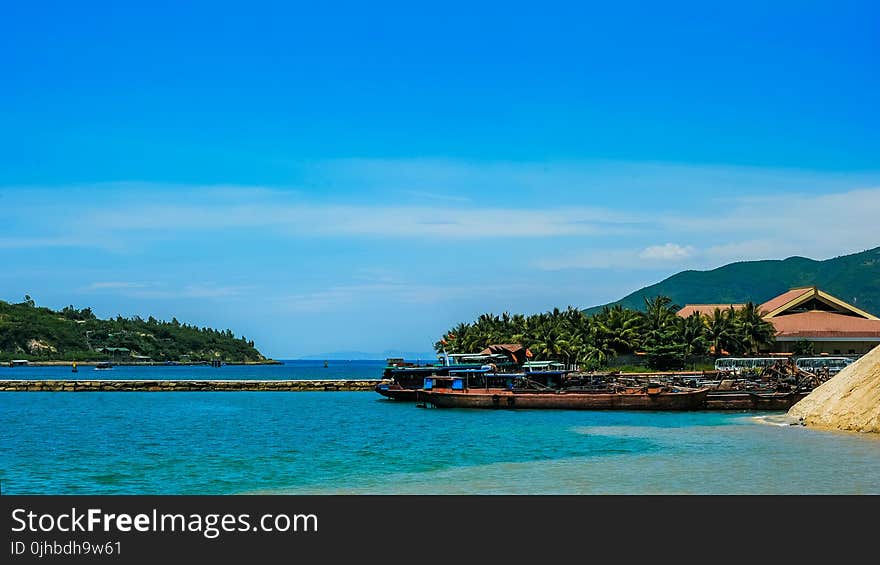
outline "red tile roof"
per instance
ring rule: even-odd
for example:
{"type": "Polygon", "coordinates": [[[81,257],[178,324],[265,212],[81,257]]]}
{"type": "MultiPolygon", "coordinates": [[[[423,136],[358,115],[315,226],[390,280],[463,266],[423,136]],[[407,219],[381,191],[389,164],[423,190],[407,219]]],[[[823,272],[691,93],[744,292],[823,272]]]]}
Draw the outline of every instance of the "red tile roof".
{"type": "Polygon", "coordinates": [[[814,287],[804,287],[790,290],[769,300],[761,305],[759,309],[762,313],[768,313],[781,307],[805,294],[814,292],[814,287]]]}
{"type": "Polygon", "coordinates": [[[778,316],[770,319],[777,331],[777,337],[797,337],[810,338],[833,337],[843,338],[848,337],[875,337],[880,341],[880,320],[873,320],[831,312],[818,311],[805,312],[778,316]]]}
{"type": "Polygon", "coordinates": [[[702,315],[709,316],[713,315],[715,309],[726,310],[731,307],[738,310],[744,307],[744,304],[687,304],[677,312],[677,315],[681,317],[688,317],[695,312],[698,312],[702,315]]]}

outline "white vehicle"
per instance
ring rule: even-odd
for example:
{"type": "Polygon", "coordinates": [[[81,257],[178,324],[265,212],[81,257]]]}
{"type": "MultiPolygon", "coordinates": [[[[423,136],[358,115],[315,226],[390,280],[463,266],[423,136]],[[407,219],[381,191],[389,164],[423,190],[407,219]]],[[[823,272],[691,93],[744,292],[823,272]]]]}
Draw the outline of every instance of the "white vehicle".
{"type": "Polygon", "coordinates": [[[831,375],[835,374],[853,362],[852,359],[845,357],[828,357],[803,357],[796,360],[796,366],[800,369],[814,373],[827,367],[831,375]]]}
{"type": "Polygon", "coordinates": [[[556,361],[529,361],[524,363],[522,367],[524,372],[528,373],[529,372],[566,371],[566,368],[564,364],[556,361]]]}
{"type": "Polygon", "coordinates": [[[440,358],[444,366],[467,365],[485,365],[493,363],[498,364],[504,363],[508,361],[508,357],[502,354],[491,354],[473,353],[471,354],[446,354],[440,358]]]}
{"type": "Polygon", "coordinates": [[[715,370],[720,371],[731,371],[736,373],[744,371],[755,370],[759,370],[772,365],[780,361],[782,359],[773,357],[759,358],[720,358],[715,361],[715,370]]]}

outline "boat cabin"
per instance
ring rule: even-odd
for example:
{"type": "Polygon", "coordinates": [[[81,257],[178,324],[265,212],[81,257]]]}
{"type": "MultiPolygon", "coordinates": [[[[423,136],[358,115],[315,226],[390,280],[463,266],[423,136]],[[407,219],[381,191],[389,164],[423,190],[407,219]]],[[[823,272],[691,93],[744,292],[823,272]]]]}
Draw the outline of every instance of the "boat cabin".
{"type": "Polygon", "coordinates": [[[428,390],[446,389],[451,390],[464,390],[473,388],[512,389],[518,380],[525,376],[521,373],[497,373],[487,369],[460,369],[450,370],[448,375],[428,377],[424,378],[423,389],[428,390]]]}

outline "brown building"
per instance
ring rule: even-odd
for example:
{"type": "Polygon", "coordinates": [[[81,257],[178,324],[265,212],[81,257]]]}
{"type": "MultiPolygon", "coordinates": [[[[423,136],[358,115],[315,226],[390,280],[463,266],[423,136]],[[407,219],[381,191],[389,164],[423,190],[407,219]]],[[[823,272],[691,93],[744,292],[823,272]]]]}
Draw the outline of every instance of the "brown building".
{"type": "MultiPolygon", "coordinates": [[[[836,355],[862,355],[880,344],[880,318],[857,308],[815,287],[803,287],[790,290],[761,304],[760,309],[765,320],[771,322],[777,330],[774,352],[791,353],[797,341],[807,340],[813,343],[814,352],[836,355]]],[[[710,316],[715,309],[742,308],[744,304],[686,304],[677,314],[685,318],[694,312],[710,316]]]]}

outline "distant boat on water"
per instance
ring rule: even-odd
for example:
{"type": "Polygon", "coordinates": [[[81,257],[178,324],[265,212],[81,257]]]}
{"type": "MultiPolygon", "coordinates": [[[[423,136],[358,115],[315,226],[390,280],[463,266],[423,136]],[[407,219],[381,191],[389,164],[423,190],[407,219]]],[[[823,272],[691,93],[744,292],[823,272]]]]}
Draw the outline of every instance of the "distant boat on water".
{"type": "Polygon", "coordinates": [[[94,370],[109,370],[113,368],[113,365],[109,362],[98,362],[95,367],[94,370]]]}

